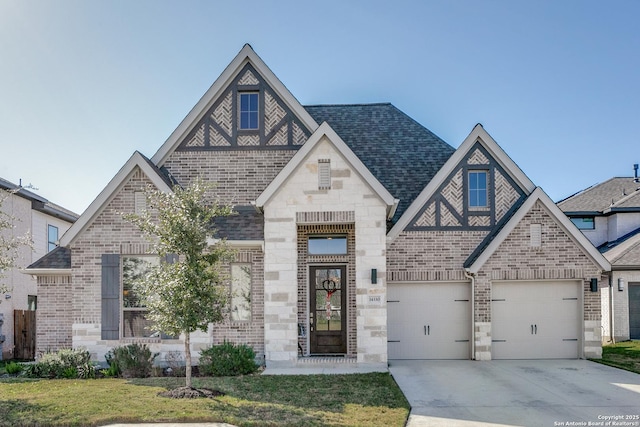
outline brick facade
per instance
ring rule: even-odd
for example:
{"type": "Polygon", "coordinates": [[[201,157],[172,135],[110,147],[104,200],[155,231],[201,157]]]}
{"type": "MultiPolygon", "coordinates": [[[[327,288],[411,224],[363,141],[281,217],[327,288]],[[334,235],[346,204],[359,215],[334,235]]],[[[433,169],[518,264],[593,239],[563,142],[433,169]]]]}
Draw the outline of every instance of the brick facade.
{"type": "Polygon", "coordinates": [[[181,185],[188,186],[193,179],[200,177],[208,182],[216,184],[213,190],[222,203],[231,203],[235,205],[244,206],[255,200],[288,162],[296,151],[290,150],[269,150],[217,151],[179,151],[172,153],[164,165],[181,185]]]}
{"type": "MultiPolygon", "coordinates": [[[[601,273],[588,256],[552,217],[539,200],[496,250],[475,277],[474,310],[476,359],[491,359],[491,285],[492,281],[574,280],[583,284],[583,316],[584,326],[583,347],[584,357],[597,357],[601,355],[599,346],[601,307],[599,294],[590,292],[590,278],[602,280],[601,273]],[[530,244],[530,224],[542,224],[542,246],[533,248],[530,244]]],[[[470,280],[464,274],[463,264],[485,236],[487,232],[475,231],[405,231],[391,243],[387,254],[389,283],[410,281],[421,282],[470,280]]]]}

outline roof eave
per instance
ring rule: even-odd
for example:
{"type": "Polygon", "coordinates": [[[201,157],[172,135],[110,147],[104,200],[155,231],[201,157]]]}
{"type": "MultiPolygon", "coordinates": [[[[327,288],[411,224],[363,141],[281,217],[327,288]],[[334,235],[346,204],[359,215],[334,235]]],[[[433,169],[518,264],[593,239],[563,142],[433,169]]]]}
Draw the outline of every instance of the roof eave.
{"type": "Polygon", "coordinates": [[[72,268],[27,268],[20,271],[22,274],[26,274],[34,276],[64,276],[72,274],[72,268]]]}
{"type": "Polygon", "coordinates": [[[490,154],[511,176],[519,187],[522,188],[526,195],[531,194],[536,188],[533,183],[497,143],[486,131],[481,124],[477,124],[470,133],[424,189],[405,211],[394,226],[389,232],[387,236],[387,242],[392,243],[408,225],[411,220],[419,211],[454,169],[464,158],[476,142],[480,142],[483,146],[490,154]]]}
{"type": "Polygon", "coordinates": [[[492,241],[467,269],[470,274],[476,274],[484,265],[516,226],[531,209],[536,201],[540,200],[549,212],[549,213],[576,243],[582,247],[590,259],[603,271],[611,271],[611,264],[591,243],[577,228],[570,220],[544,192],[540,187],[537,187],[514,214],[507,223],[492,241]]]}
{"type": "Polygon", "coordinates": [[[151,159],[154,164],[162,166],[170,155],[184,138],[208,111],[221,94],[245,65],[249,62],[267,82],[270,87],[275,91],[306,127],[313,132],[318,128],[318,124],[255,52],[249,44],[245,44],[241,50],[182,121],[151,159]]]}
{"type": "Polygon", "coordinates": [[[307,156],[325,136],[347,161],[387,206],[387,216],[391,211],[395,211],[394,205],[397,205],[397,201],[366,167],[327,122],[323,122],[307,141],[296,153],[280,172],[252,204],[258,209],[262,209],[265,205],[275,194],[300,165],[307,156]]]}
{"type": "Polygon", "coordinates": [[[142,171],[160,191],[168,192],[172,191],[167,183],[147,161],[145,157],[136,150],[133,154],[117,173],[72,226],[67,231],[60,239],[60,246],[68,247],[76,238],[81,232],[85,230],[102,211],[107,204],[112,200],[128,179],[134,172],[136,167],[139,167],[142,171]]]}

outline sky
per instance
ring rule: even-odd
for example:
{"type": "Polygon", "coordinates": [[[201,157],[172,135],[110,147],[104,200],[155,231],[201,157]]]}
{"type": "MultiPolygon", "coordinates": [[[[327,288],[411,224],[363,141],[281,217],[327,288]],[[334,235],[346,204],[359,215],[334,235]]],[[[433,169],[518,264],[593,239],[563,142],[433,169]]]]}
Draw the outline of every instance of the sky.
{"type": "Polygon", "coordinates": [[[37,194],[81,214],[136,150],[151,157],[247,42],[303,105],[390,102],[456,148],[479,122],[532,181],[556,201],[613,176],[633,176],[633,163],[640,163],[640,39],[640,0],[536,0],[385,0],[262,1],[130,0],[0,0],[0,177],[37,188],[37,194]]]}

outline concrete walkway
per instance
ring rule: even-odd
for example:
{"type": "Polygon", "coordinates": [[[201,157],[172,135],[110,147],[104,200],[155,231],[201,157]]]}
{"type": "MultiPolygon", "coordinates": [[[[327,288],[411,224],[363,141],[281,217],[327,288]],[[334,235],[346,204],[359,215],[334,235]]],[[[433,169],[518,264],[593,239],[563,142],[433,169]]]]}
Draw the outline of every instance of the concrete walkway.
{"type": "Polygon", "coordinates": [[[640,375],[583,360],[537,360],[533,361],[390,361],[390,371],[411,405],[411,413],[407,427],[501,426],[569,426],[573,425],[640,426],[640,375]]]}

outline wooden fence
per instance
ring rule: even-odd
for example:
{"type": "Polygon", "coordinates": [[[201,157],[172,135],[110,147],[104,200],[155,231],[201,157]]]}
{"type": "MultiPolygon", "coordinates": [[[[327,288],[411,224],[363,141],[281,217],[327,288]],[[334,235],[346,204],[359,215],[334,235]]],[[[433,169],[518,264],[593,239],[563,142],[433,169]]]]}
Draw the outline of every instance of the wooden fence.
{"type": "Polygon", "coordinates": [[[36,339],[36,311],[14,310],[14,359],[31,360],[35,359],[36,339]]]}

